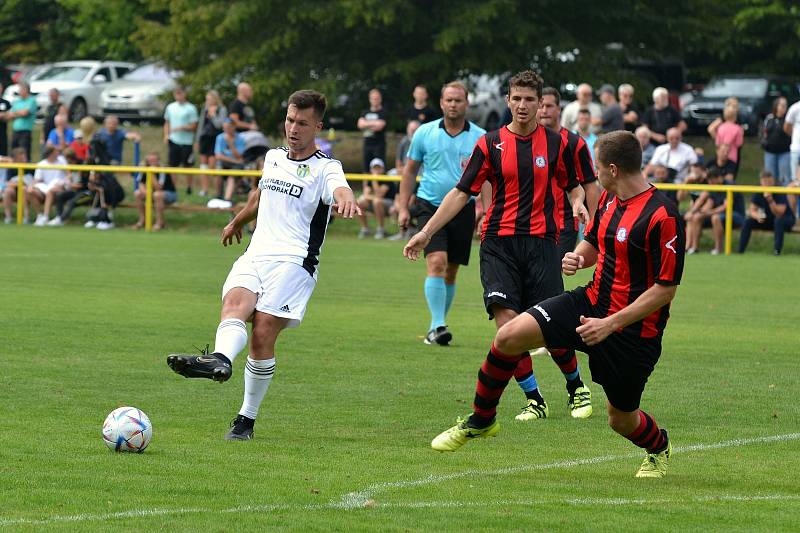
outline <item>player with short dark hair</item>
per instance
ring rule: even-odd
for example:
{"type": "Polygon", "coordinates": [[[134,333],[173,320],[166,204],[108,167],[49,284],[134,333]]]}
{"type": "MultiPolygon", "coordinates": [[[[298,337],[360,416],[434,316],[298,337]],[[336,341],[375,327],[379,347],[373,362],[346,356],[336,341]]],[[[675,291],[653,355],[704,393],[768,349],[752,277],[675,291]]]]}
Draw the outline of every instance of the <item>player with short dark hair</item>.
{"type": "Polygon", "coordinates": [[[245,322],[252,320],[252,336],[244,374],[244,402],[225,439],[234,440],[252,439],[254,422],[275,370],[275,342],[283,328],[299,326],[317,281],[319,259],[332,207],[346,219],[360,213],[339,161],[331,159],[316,148],[315,137],[321,131],[326,105],[325,96],[315,91],[303,90],[290,95],[285,121],[285,130],[288,146],[267,151],[257,192],[250,193],[247,204],[222,231],[221,241],[224,246],[241,241],[243,227],[257,217],[257,225],[247,250],[234,264],[223,286],[221,320],[217,330],[213,353],[198,356],[174,354],[167,358],[168,365],[177,373],[186,377],[211,379],[222,382],[231,378],[233,360],[245,346],[248,338],[245,322]]]}
{"type": "MultiPolygon", "coordinates": [[[[601,191],[597,185],[591,154],[584,140],[578,135],[561,126],[560,115],[560,93],[553,87],[543,87],[537,117],[539,125],[559,133],[566,142],[572,158],[570,170],[574,172],[578,181],[584,188],[586,198],[585,202],[590,218],[594,215],[601,191]]],[[[533,362],[531,356],[524,354],[515,371],[515,379],[528,399],[520,414],[514,418],[523,421],[547,418],[549,410],[543,399],[539,401],[541,394],[538,390],[538,382],[533,371],[533,362]]],[[[569,195],[562,195],[564,223],[558,238],[558,257],[563,258],[566,253],[574,250],[577,242],[578,234],[578,221],[573,215],[569,195]]],[[[577,360],[573,350],[554,349],[552,353],[543,347],[532,355],[550,355],[562,371],[568,383],[579,375],[577,360]]],[[[572,398],[570,414],[575,418],[588,418],[592,414],[590,390],[586,388],[572,398]]]]}
{"type": "MultiPolygon", "coordinates": [[[[571,213],[588,221],[583,189],[577,181],[567,140],[557,132],[538,126],[536,117],[542,86],[542,79],[530,70],[511,77],[508,102],[513,118],[511,123],[480,138],[456,188],[449,192],[438,211],[406,246],[404,254],[413,260],[430,240],[429,236],[450,220],[487,182],[491,184],[491,203],[483,223],[480,252],[481,276],[486,311],[498,329],[519,314],[540,301],[563,292],[557,248],[558,233],[563,225],[562,204],[563,190],[569,191],[571,213]]],[[[574,350],[562,350],[554,358],[567,379],[568,404],[573,416],[582,418],[591,415],[591,394],[580,378],[574,350]]],[[[546,407],[533,374],[530,358],[526,352],[527,369],[523,366],[518,378],[528,400],[519,421],[547,417],[546,407]]],[[[490,376],[480,375],[480,380],[491,380],[490,376]]]]}
{"type": "Polygon", "coordinates": [[[685,237],[682,219],[675,205],[644,178],[640,172],[641,149],[634,135],[623,130],[602,135],[597,142],[595,159],[600,183],[605,188],[597,212],[588,227],[585,240],[561,260],[564,275],[574,275],[577,270],[597,265],[591,282],[585,286],[542,301],[518,316],[499,330],[481,370],[485,378],[478,381],[473,414],[433,439],[432,448],[442,451],[455,451],[471,439],[496,435],[501,427],[495,419],[497,402],[514,371],[523,350],[543,346],[567,346],[587,352],[593,380],[602,385],[608,399],[608,422],[615,431],[646,451],[646,458],[637,472],[636,477],[664,477],[672,448],[666,431],[659,428],[654,419],[639,408],[645,384],[661,353],[661,340],[669,315],[669,306],[681,280],[684,261],[685,237]]]}

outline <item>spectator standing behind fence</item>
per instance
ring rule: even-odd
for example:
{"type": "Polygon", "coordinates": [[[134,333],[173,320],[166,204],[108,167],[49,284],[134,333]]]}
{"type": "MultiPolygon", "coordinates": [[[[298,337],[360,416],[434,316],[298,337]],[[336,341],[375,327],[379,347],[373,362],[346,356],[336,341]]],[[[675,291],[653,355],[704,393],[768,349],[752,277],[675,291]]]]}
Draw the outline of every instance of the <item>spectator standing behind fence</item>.
{"type": "Polygon", "coordinates": [[[242,82],[237,85],[237,94],[236,98],[229,107],[228,112],[228,116],[232,121],[237,132],[241,132],[258,129],[254,110],[251,104],[253,93],[252,87],[247,82],[242,82]]]}
{"type": "MultiPolygon", "coordinates": [[[[774,255],[780,255],[783,247],[784,233],[791,230],[796,219],[789,206],[788,200],[785,194],[772,194],[768,192],[754,193],[751,198],[748,215],[742,226],[738,251],[744,253],[748,245],[752,228],[774,230],[774,255]]],[[[769,171],[763,171],[760,177],[761,187],[775,187],[775,178],[769,171]]]]}
{"type": "Polygon", "coordinates": [[[792,180],[800,179],[800,175],[798,175],[798,165],[800,162],[800,101],[793,103],[788,109],[784,123],[784,130],[787,135],[791,135],[790,152],[790,175],[792,180]]]}
{"type": "Polygon", "coordinates": [[[44,159],[39,162],[33,177],[33,183],[27,187],[25,191],[26,201],[37,214],[34,226],[45,226],[49,220],[49,212],[57,192],[63,191],[67,175],[65,171],[60,169],[50,169],[45,167],[56,165],[66,165],[67,161],[61,156],[57,148],[49,146],[45,148],[44,159]]]}
{"type": "Polygon", "coordinates": [[[8,127],[7,122],[8,118],[8,113],[11,109],[11,103],[1,97],[4,88],[1,82],[0,84],[0,156],[5,156],[9,154],[9,150],[7,132],[8,127]]]}
{"type": "Polygon", "coordinates": [[[600,130],[601,134],[624,129],[624,119],[622,110],[615,96],[615,90],[612,85],[606,84],[600,88],[599,97],[603,107],[602,108],[601,117],[597,119],[592,119],[593,125],[600,130]]]}
{"type": "Polygon", "coordinates": [[[665,144],[667,141],[667,131],[671,128],[677,127],[681,133],[686,129],[686,123],[681,119],[680,114],[674,107],[669,104],[669,98],[667,89],[663,87],[658,87],[652,92],[653,105],[647,109],[641,119],[641,123],[647,126],[651,131],[651,143],[655,145],[665,144]]]}
{"type": "Polygon", "coordinates": [[[410,147],[413,136],[421,124],[418,120],[410,120],[406,126],[406,134],[402,137],[397,146],[394,174],[398,175],[402,175],[408,156],[408,151],[410,147]]]}
{"type": "MultiPolygon", "coordinates": [[[[199,119],[197,109],[192,103],[188,102],[185,89],[181,86],[177,86],[173,91],[174,101],[166,106],[164,116],[164,143],[168,145],[168,163],[170,167],[180,167],[189,168],[193,166],[193,145],[195,133],[199,119]]],[[[186,177],[186,195],[192,195],[193,176],[189,173],[186,177]]]]}
{"type": "MultiPolygon", "coordinates": [[[[173,204],[177,201],[177,193],[173,180],[169,174],[161,172],[153,175],[152,186],[152,195],[153,205],[155,209],[155,222],[152,227],[152,231],[159,231],[165,227],[164,213],[166,206],[173,204]]],[[[139,216],[137,223],[132,226],[133,229],[142,229],[145,225],[146,180],[142,179],[139,183],[138,188],[135,192],[136,203],[139,216]]],[[[146,155],[143,174],[146,172],[146,167],[161,167],[160,157],[157,152],[150,152],[146,155]]]]}
{"type": "Polygon", "coordinates": [[[429,96],[428,92],[425,86],[421,85],[416,85],[412,94],[414,101],[413,105],[409,108],[406,114],[407,122],[416,121],[422,124],[429,122],[439,117],[439,115],[434,108],[430,106],[428,102],[429,96]]]}
{"type": "Polygon", "coordinates": [[[21,81],[18,85],[19,95],[12,105],[11,110],[7,113],[7,117],[13,119],[12,126],[12,139],[11,148],[21,147],[25,149],[27,158],[30,162],[31,156],[32,132],[38,107],[36,99],[30,92],[30,87],[27,82],[21,81]]]}
{"type": "Polygon", "coordinates": [[[120,165],[123,158],[124,140],[130,140],[133,142],[140,142],[142,137],[136,132],[127,132],[125,129],[119,128],[119,118],[115,115],[107,115],[104,120],[104,127],[99,131],[97,135],[100,141],[105,145],[109,158],[108,164],[113,165],[120,165]]]}
{"type": "Polygon", "coordinates": [[[576,133],[584,140],[590,153],[594,159],[594,145],[598,138],[596,134],[591,131],[591,112],[587,109],[580,109],[578,112],[578,120],[576,126],[578,127],[573,131],[576,133]]]}
{"type": "Polygon", "coordinates": [[[627,131],[635,132],[640,123],[641,110],[634,98],[634,87],[629,84],[625,83],[620,85],[618,89],[619,103],[621,109],[623,113],[624,127],[627,131]]]}
{"type": "MultiPolygon", "coordinates": [[[[3,191],[3,202],[5,215],[4,224],[10,224],[14,222],[15,218],[13,214],[17,200],[18,180],[18,176],[14,176],[7,180],[5,189],[3,191]]],[[[3,156],[0,159],[5,162],[24,163],[29,162],[25,149],[21,147],[11,149],[11,158],[3,156]]],[[[25,171],[23,178],[23,185],[27,187],[32,181],[32,177],[29,171],[25,171]]],[[[27,224],[27,216],[22,220],[27,224]]]]}
{"type": "Polygon", "coordinates": [[[587,109],[590,113],[590,119],[601,118],[602,111],[600,105],[592,101],[592,87],[588,84],[584,83],[579,85],[576,91],[576,100],[566,105],[562,111],[561,120],[561,125],[570,131],[576,131],[578,127],[577,123],[580,109],[587,109]]]}
{"type": "Polygon", "coordinates": [[[744,129],[737,123],[738,109],[738,102],[736,106],[728,105],[723,109],[723,120],[717,119],[708,126],[707,130],[712,139],[714,139],[716,147],[726,143],[729,147],[729,159],[735,164],[738,172],[739,162],[739,150],[742,146],[744,142],[744,129]]]}
{"type": "Polygon", "coordinates": [[[764,168],[772,173],[777,179],[777,183],[781,186],[787,186],[794,178],[790,169],[791,156],[790,152],[791,138],[784,130],[784,126],[788,105],[785,97],[778,97],[773,101],[772,112],[766,116],[761,128],[760,136],[761,140],[761,146],[764,151],[764,168]]]}
{"type": "MultiPolygon", "coordinates": [[[[236,131],[233,120],[229,118],[223,122],[223,132],[217,136],[215,143],[215,156],[218,168],[240,170],[244,168],[244,162],[243,155],[245,148],[245,140],[242,134],[236,131]]],[[[230,176],[226,178],[224,199],[232,204],[237,178],[230,176]]],[[[230,207],[229,204],[224,207],[230,207]]]]}
{"type": "Polygon", "coordinates": [[[46,139],[45,146],[52,146],[57,148],[62,152],[74,141],[74,131],[67,123],[67,114],[59,114],[54,116],[54,126],[50,131],[46,139]]]}
{"type": "Polygon", "coordinates": [[[370,163],[373,159],[378,158],[385,161],[386,157],[386,143],[385,139],[386,117],[382,104],[382,94],[376,87],[369,92],[369,100],[370,108],[362,114],[357,123],[358,129],[362,131],[363,137],[363,168],[365,173],[369,173],[370,163]]]}
{"type": "Polygon", "coordinates": [[[56,116],[63,115],[68,122],[68,110],[60,100],[61,94],[57,88],[51,88],[48,92],[48,104],[44,113],[44,119],[40,141],[40,154],[44,154],[44,149],[49,138],[50,133],[56,127],[55,120],[56,116]]]}
{"type": "MultiPolygon", "coordinates": [[[[200,113],[195,139],[197,150],[199,154],[200,169],[216,168],[215,148],[216,138],[223,130],[223,124],[227,116],[227,109],[223,104],[217,91],[211,90],[206,93],[204,105],[200,113]]],[[[210,176],[205,174],[200,176],[201,182],[201,189],[198,194],[203,197],[209,195],[210,176]]],[[[215,179],[216,185],[214,190],[221,193],[222,187],[222,180],[218,175],[215,179]]]]}

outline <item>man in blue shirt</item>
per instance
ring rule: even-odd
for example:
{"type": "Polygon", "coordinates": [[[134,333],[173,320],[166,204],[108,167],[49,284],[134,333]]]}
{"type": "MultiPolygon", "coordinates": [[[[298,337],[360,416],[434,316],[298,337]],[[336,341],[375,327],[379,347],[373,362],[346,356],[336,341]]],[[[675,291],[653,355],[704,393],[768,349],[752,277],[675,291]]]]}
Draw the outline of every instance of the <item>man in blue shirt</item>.
{"type": "Polygon", "coordinates": [[[99,131],[97,135],[106,147],[110,158],[109,164],[113,165],[117,165],[121,164],[123,156],[123,146],[126,139],[135,142],[140,142],[141,138],[139,134],[135,132],[129,132],[119,127],[119,118],[115,115],[107,115],[104,120],[104,127],[99,131]]]}
{"type": "MultiPolygon", "coordinates": [[[[467,88],[460,82],[456,81],[446,84],[442,89],[440,101],[443,118],[422,125],[415,133],[410,146],[398,197],[398,224],[404,229],[408,224],[410,217],[408,205],[418,171],[422,164],[423,171],[417,195],[419,226],[423,226],[434,214],[445,196],[457,183],[478,139],[485,133],[483,129],[465,119],[468,102],[467,88]]],[[[468,264],[475,222],[475,203],[471,200],[444,228],[429,237],[429,242],[424,250],[427,267],[427,275],[424,286],[425,296],[431,316],[430,329],[424,340],[426,344],[448,345],[453,338],[444,321],[455,294],[455,282],[459,266],[468,264]]]]}
{"type": "MultiPolygon", "coordinates": [[[[168,162],[170,167],[191,167],[193,163],[193,151],[194,133],[197,127],[199,119],[197,108],[188,101],[185,89],[178,85],[172,92],[176,100],[166,106],[164,116],[164,143],[168,145],[168,162]]],[[[193,181],[191,173],[186,176],[187,184],[186,194],[191,194],[193,181]]]]}
{"type": "MultiPolygon", "coordinates": [[[[215,143],[215,155],[218,167],[222,169],[235,169],[240,170],[244,168],[244,163],[243,154],[245,150],[245,141],[243,135],[237,131],[233,121],[228,118],[223,122],[223,132],[217,135],[215,143]]],[[[232,201],[236,183],[236,178],[229,176],[226,181],[224,200],[228,201],[232,201]]]]}
{"type": "MultiPolygon", "coordinates": [[[[752,197],[748,212],[748,216],[741,229],[738,253],[744,253],[749,242],[751,232],[753,228],[770,230],[774,230],[774,255],[780,255],[783,247],[784,233],[791,230],[795,222],[795,217],[788,204],[788,200],[785,194],[773,194],[767,192],[763,193],[754,193],[752,197]]],[[[776,187],[775,178],[770,171],[762,171],[760,178],[761,187],[776,187]]]]}
{"type": "Polygon", "coordinates": [[[32,131],[38,109],[35,96],[30,93],[30,85],[26,82],[22,81],[18,84],[19,92],[19,96],[13,103],[10,111],[6,113],[6,119],[13,119],[12,126],[12,138],[11,149],[21,147],[25,149],[28,160],[30,160],[31,154],[32,131]]]}

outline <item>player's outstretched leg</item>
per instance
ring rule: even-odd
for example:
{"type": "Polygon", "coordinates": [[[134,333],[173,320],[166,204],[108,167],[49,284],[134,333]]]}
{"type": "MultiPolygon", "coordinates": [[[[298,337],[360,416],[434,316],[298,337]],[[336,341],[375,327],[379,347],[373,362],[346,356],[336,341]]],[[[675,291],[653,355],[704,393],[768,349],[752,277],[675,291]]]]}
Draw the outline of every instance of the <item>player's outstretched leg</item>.
{"type": "Polygon", "coordinates": [[[527,421],[547,418],[548,414],[548,408],[539,390],[537,381],[533,371],[531,354],[525,353],[520,360],[514,372],[514,376],[518,384],[523,391],[527,399],[526,404],[515,418],[517,421],[527,421]]]}
{"type": "Polygon", "coordinates": [[[511,355],[501,352],[493,345],[479,371],[473,408],[474,412],[465,420],[459,419],[456,425],[443,432],[433,439],[431,445],[434,450],[441,451],[454,451],[458,449],[470,440],[483,437],[493,437],[500,431],[500,423],[495,420],[496,409],[503,391],[514,373],[521,355],[511,355]]]}
{"type": "Polygon", "coordinates": [[[226,381],[231,377],[233,360],[247,343],[247,330],[244,321],[234,318],[226,318],[221,321],[217,329],[214,352],[210,354],[204,352],[200,355],[180,354],[172,354],[167,357],[167,364],[175,372],[188,378],[205,378],[220,382],[226,381]]]}
{"type": "Polygon", "coordinates": [[[579,371],[577,358],[574,350],[556,349],[550,349],[550,353],[553,360],[561,370],[566,380],[566,386],[568,394],[568,407],[573,418],[587,418],[592,415],[591,393],[588,387],[582,382],[579,371]]]}
{"type": "Polygon", "coordinates": [[[644,460],[636,473],[637,478],[660,478],[665,476],[672,450],[671,444],[666,430],[659,428],[656,422],[650,415],[638,409],[632,412],[620,411],[609,404],[609,425],[615,430],[637,446],[646,450],[646,454],[644,460]]]}

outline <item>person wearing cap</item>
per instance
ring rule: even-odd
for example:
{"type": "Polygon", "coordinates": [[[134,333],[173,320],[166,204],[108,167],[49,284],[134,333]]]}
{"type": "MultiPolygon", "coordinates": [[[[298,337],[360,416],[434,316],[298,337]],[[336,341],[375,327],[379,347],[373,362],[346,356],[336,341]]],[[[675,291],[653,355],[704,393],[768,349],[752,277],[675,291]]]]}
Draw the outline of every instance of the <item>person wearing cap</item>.
{"type": "MultiPolygon", "coordinates": [[[[376,229],[374,235],[374,239],[383,239],[386,235],[384,223],[386,215],[391,213],[396,192],[394,183],[380,182],[376,180],[363,180],[362,194],[357,201],[363,213],[359,215],[361,227],[358,237],[363,239],[371,234],[367,220],[366,211],[373,211],[376,219],[376,229]]],[[[373,158],[369,163],[370,174],[380,176],[385,174],[385,162],[379,158],[373,158]]]]}
{"type": "Polygon", "coordinates": [[[607,133],[613,131],[625,129],[624,119],[622,110],[615,96],[615,90],[613,86],[609,84],[603,84],[599,91],[599,97],[603,107],[600,117],[593,117],[592,122],[593,126],[599,129],[601,133],[607,133]]]}

